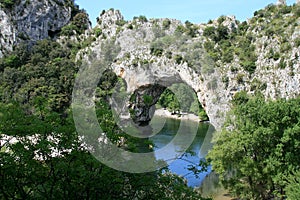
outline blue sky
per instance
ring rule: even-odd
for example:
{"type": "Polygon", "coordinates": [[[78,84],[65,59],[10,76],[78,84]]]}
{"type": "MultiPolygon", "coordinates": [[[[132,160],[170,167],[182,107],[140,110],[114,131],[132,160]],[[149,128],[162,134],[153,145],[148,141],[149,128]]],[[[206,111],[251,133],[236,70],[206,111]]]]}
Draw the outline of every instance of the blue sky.
{"type": "MultiPolygon", "coordinates": [[[[253,16],[254,11],[261,9],[271,3],[276,3],[277,0],[201,0],[153,0],[149,1],[145,0],[75,0],[75,3],[87,11],[94,27],[96,22],[96,18],[103,9],[106,10],[110,8],[119,9],[126,20],[131,20],[135,16],[145,15],[148,18],[173,18],[178,19],[184,22],[188,20],[194,23],[201,23],[206,22],[210,19],[214,19],[222,15],[235,15],[238,20],[242,21],[253,16]]],[[[293,4],[296,0],[287,0],[287,4],[289,5],[293,4]]]]}

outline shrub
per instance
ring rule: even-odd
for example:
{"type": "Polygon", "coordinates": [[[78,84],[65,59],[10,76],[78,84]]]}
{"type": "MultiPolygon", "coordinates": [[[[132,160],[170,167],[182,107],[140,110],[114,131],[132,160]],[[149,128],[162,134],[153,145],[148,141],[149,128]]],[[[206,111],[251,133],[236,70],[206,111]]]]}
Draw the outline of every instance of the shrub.
{"type": "Polygon", "coordinates": [[[224,76],[222,77],[222,81],[225,85],[225,88],[228,88],[229,82],[229,77],[228,76],[224,76]]]}
{"type": "Polygon", "coordinates": [[[244,83],[244,79],[242,78],[244,78],[244,74],[239,73],[238,75],[237,73],[236,81],[237,79],[237,83],[241,84],[244,83]]]}
{"type": "Polygon", "coordinates": [[[280,69],[285,69],[287,64],[286,63],[284,60],[285,59],[281,59],[278,66],[280,69]]]}
{"type": "Polygon", "coordinates": [[[209,119],[204,109],[203,108],[201,109],[200,110],[198,114],[199,117],[201,121],[208,121],[209,119]]]}
{"type": "Polygon", "coordinates": [[[167,53],[165,54],[168,59],[171,59],[172,57],[172,52],[171,51],[167,51],[169,52],[165,52],[167,53]]]}
{"type": "Polygon", "coordinates": [[[134,20],[139,20],[141,22],[148,22],[148,21],[146,17],[146,16],[141,15],[138,17],[135,16],[133,19],[134,20]]]}
{"type": "Polygon", "coordinates": [[[124,20],[118,20],[116,23],[116,25],[121,26],[125,25],[126,23],[126,21],[124,20]]]}
{"type": "Polygon", "coordinates": [[[161,56],[163,52],[163,43],[161,41],[157,41],[150,44],[150,53],[153,55],[157,56],[161,56]]]}
{"type": "Polygon", "coordinates": [[[218,23],[221,24],[226,20],[226,18],[223,14],[222,16],[220,16],[217,20],[218,23]]]}
{"type": "Polygon", "coordinates": [[[273,57],[274,60],[278,60],[280,57],[280,53],[278,52],[276,52],[273,57]]]}
{"type": "Polygon", "coordinates": [[[238,30],[241,32],[246,32],[249,27],[249,26],[245,20],[244,23],[243,21],[240,25],[239,23],[238,30]]]}
{"type": "Polygon", "coordinates": [[[289,42],[285,42],[281,44],[280,48],[280,52],[285,52],[291,50],[291,44],[289,42]]]}
{"type": "Polygon", "coordinates": [[[164,30],[165,29],[169,29],[171,24],[171,21],[169,19],[165,19],[162,24],[164,30]]]}
{"type": "Polygon", "coordinates": [[[89,18],[87,14],[83,12],[79,12],[81,13],[76,14],[73,19],[71,23],[77,27],[76,33],[77,31],[80,35],[81,34],[88,28],[89,21],[89,18]]]}
{"type": "Polygon", "coordinates": [[[213,26],[209,26],[205,28],[203,32],[203,35],[209,38],[213,38],[213,37],[216,33],[215,32],[216,28],[213,26]]]}
{"type": "Polygon", "coordinates": [[[175,31],[176,34],[183,34],[186,30],[186,28],[182,25],[178,25],[175,31]]]}
{"type": "Polygon", "coordinates": [[[179,64],[182,62],[183,58],[181,55],[175,55],[174,58],[176,63],[179,64]]]}
{"type": "Polygon", "coordinates": [[[255,72],[256,68],[256,66],[255,62],[247,60],[245,61],[244,61],[240,63],[241,65],[244,69],[245,70],[251,74],[255,72]]]}
{"type": "Polygon", "coordinates": [[[295,47],[299,47],[300,45],[300,38],[296,38],[294,42],[295,46],[295,47]]]}
{"type": "Polygon", "coordinates": [[[150,106],[151,105],[153,101],[153,97],[149,95],[145,94],[143,96],[143,100],[146,105],[150,106]]]}
{"type": "Polygon", "coordinates": [[[102,33],[102,29],[100,28],[96,28],[94,31],[96,37],[99,37],[102,33]]]}
{"type": "Polygon", "coordinates": [[[14,6],[17,1],[11,0],[0,0],[0,4],[5,8],[10,9],[14,6]]]}
{"type": "Polygon", "coordinates": [[[222,62],[226,63],[230,63],[234,58],[234,57],[233,53],[231,49],[227,49],[223,54],[222,58],[222,62]]]}
{"type": "Polygon", "coordinates": [[[66,36],[70,36],[74,35],[77,31],[77,27],[75,25],[71,24],[70,25],[64,26],[61,31],[61,34],[66,36]]]}
{"type": "Polygon", "coordinates": [[[132,30],[133,29],[133,25],[132,24],[128,24],[127,28],[132,30]]]}

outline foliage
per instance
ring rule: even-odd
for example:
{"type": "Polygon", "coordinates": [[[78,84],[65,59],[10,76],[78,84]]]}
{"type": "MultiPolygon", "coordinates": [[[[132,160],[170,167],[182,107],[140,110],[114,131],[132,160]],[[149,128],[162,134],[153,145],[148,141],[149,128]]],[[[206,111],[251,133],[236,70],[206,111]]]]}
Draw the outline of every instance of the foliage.
{"type": "Polygon", "coordinates": [[[2,86],[5,96],[2,97],[3,101],[8,101],[12,98],[23,104],[24,104],[30,107],[34,106],[36,98],[42,97],[47,99],[47,106],[49,110],[62,111],[68,108],[71,97],[72,87],[74,79],[74,75],[76,71],[76,64],[68,58],[71,54],[70,50],[65,49],[57,43],[49,40],[38,41],[29,52],[25,45],[23,50],[17,49],[8,57],[3,57],[0,63],[6,63],[3,65],[3,73],[0,74],[1,78],[0,85],[2,86]],[[14,59],[15,55],[23,55],[16,60],[14,59]]]}
{"type": "Polygon", "coordinates": [[[13,7],[17,2],[18,1],[10,0],[0,0],[0,5],[4,7],[5,8],[9,9],[13,8],[13,7]]]}
{"type": "Polygon", "coordinates": [[[162,41],[159,40],[150,44],[150,53],[153,55],[158,56],[162,56],[164,49],[163,50],[163,45],[162,41]]]}
{"type": "Polygon", "coordinates": [[[199,118],[205,121],[208,120],[206,113],[199,102],[197,97],[192,89],[188,87],[184,84],[174,84],[174,85],[169,88],[171,89],[166,89],[161,95],[159,101],[158,99],[158,104],[174,113],[181,111],[182,112],[190,112],[195,114],[199,116],[199,118]]]}
{"type": "Polygon", "coordinates": [[[143,95],[143,101],[146,105],[150,106],[151,105],[153,101],[153,97],[149,95],[145,95],[147,94],[143,95]]]}
{"type": "Polygon", "coordinates": [[[180,110],[180,105],[175,95],[171,90],[167,89],[161,94],[159,101],[158,99],[158,104],[165,108],[167,108],[174,113],[175,113],[180,110]]]}
{"type": "Polygon", "coordinates": [[[181,64],[182,60],[183,62],[183,57],[180,55],[176,54],[174,57],[176,64],[181,64]]]}
{"type": "Polygon", "coordinates": [[[288,184],[286,188],[286,193],[288,198],[286,199],[290,200],[294,200],[299,198],[300,194],[300,172],[299,170],[294,173],[291,173],[291,175],[287,177],[287,180],[288,184]]]}
{"type": "MultiPolygon", "coordinates": [[[[0,60],[2,71],[0,71],[0,160],[0,175],[1,179],[0,192],[0,199],[132,199],[201,199],[200,195],[191,188],[187,187],[183,179],[175,175],[158,171],[150,173],[136,174],[125,173],[111,169],[99,162],[87,151],[83,147],[76,132],[70,109],[71,95],[75,77],[78,70],[72,52],[76,53],[81,47],[73,43],[68,43],[64,46],[52,40],[42,40],[33,45],[31,49],[26,46],[16,48],[14,52],[0,60]],[[8,137],[16,138],[17,142],[3,142],[8,137]]],[[[124,148],[130,151],[138,152],[137,145],[148,145],[122,132],[115,123],[107,98],[118,79],[112,71],[108,70],[103,73],[98,85],[96,99],[96,112],[100,125],[111,141],[117,144],[124,138],[124,148]]],[[[101,48],[104,58],[102,64],[110,65],[119,51],[119,47],[113,40],[102,44],[101,48]]]]}
{"type": "MultiPolygon", "coordinates": [[[[285,193],[286,179],[294,170],[298,169],[299,163],[298,156],[300,152],[299,129],[299,120],[300,112],[299,108],[300,98],[288,100],[266,101],[260,96],[254,97],[250,97],[244,92],[236,94],[233,100],[233,110],[224,129],[219,133],[215,144],[208,157],[211,161],[214,170],[219,174],[224,185],[235,195],[241,198],[252,199],[285,198],[285,193]]],[[[291,191],[295,188],[293,184],[287,187],[287,191],[291,191]]]]}
{"type": "Polygon", "coordinates": [[[165,19],[162,24],[164,30],[165,29],[169,29],[171,24],[171,21],[169,19],[165,19]]]}
{"type": "Polygon", "coordinates": [[[186,31],[185,31],[188,36],[192,37],[196,37],[197,32],[198,28],[196,27],[197,26],[188,21],[185,22],[186,31]]]}
{"type": "MultiPolygon", "coordinates": [[[[7,125],[0,127],[0,133],[6,133],[19,139],[16,143],[7,143],[0,147],[0,153],[1,163],[0,168],[1,182],[0,199],[17,199],[15,198],[28,199],[42,199],[46,198],[53,199],[150,199],[201,199],[200,195],[196,193],[190,188],[186,187],[182,178],[174,175],[163,175],[159,172],[139,174],[130,174],[114,170],[103,165],[90,154],[82,149],[77,136],[72,118],[58,118],[56,113],[51,112],[47,112],[45,118],[41,118],[26,114],[18,104],[0,104],[1,121],[7,125]],[[54,156],[53,149],[57,149],[59,156],[54,156]],[[35,142],[28,137],[36,138],[35,142]]],[[[111,123],[112,115],[107,115],[109,112],[107,106],[103,106],[102,102],[97,108],[98,117],[102,123],[105,121],[105,131],[109,131],[109,135],[116,131],[114,123],[111,123]]]]}
{"type": "Polygon", "coordinates": [[[88,28],[89,20],[88,15],[84,12],[78,12],[73,18],[70,24],[67,25],[63,27],[61,33],[62,35],[71,36],[77,34],[81,34],[88,28]]]}
{"type": "Polygon", "coordinates": [[[229,32],[228,28],[222,25],[219,25],[217,28],[213,26],[209,26],[204,29],[203,35],[210,38],[211,39],[215,42],[221,42],[219,41],[228,39],[228,30],[229,32]]]}
{"type": "Polygon", "coordinates": [[[125,20],[119,20],[115,23],[119,26],[122,26],[126,24],[128,22],[125,20]]]}
{"type": "Polygon", "coordinates": [[[149,21],[148,20],[146,17],[146,16],[141,15],[138,17],[134,17],[133,20],[139,20],[139,21],[144,23],[149,21]]]}
{"type": "Polygon", "coordinates": [[[102,33],[102,29],[100,28],[96,28],[94,31],[96,37],[99,37],[102,33]]]}

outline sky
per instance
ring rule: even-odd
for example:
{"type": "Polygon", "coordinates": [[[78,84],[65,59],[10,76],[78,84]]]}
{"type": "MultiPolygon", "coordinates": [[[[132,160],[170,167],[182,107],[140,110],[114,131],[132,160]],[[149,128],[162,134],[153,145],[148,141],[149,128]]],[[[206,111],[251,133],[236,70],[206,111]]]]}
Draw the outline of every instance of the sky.
{"type": "MultiPolygon", "coordinates": [[[[81,9],[85,9],[89,15],[93,26],[96,24],[96,18],[98,17],[102,10],[106,10],[112,8],[120,10],[125,20],[130,20],[135,16],[145,15],[148,18],[172,18],[180,20],[183,22],[188,21],[195,23],[206,23],[210,19],[215,19],[222,15],[232,15],[236,16],[238,20],[243,21],[253,16],[254,11],[258,10],[272,3],[276,3],[278,0],[204,0],[139,0],[75,0],[75,3],[79,5],[81,9]]],[[[292,4],[297,0],[287,0],[288,6],[292,4]]]]}

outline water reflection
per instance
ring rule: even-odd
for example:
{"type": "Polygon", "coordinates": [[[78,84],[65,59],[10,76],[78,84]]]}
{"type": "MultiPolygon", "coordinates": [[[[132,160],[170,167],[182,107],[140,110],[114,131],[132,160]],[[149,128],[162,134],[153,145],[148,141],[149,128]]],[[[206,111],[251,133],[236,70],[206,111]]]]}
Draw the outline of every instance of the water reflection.
{"type": "MultiPolygon", "coordinates": [[[[157,134],[149,139],[155,144],[154,150],[158,150],[166,146],[170,143],[177,133],[179,128],[188,136],[186,138],[189,138],[189,135],[193,129],[197,128],[198,130],[195,138],[188,150],[189,151],[184,152],[181,156],[177,158],[173,157],[170,159],[169,155],[162,155],[154,154],[159,159],[169,159],[168,162],[170,171],[179,175],[187,179],[187,184],[192,187],[200,186],[206,176],[211,172],[210,166],[206,172],[196,173],[201,167],[198,166],[200,160],[204,158],[211,147],[211,140],[214,130],[211,124],[207,123],[200,123],[192,121],[184,120],[179,120],[168,118],[166,118],[155,116],[152,121],[151,124],[152,127],[157,127],[155,123],[159,123],[159,126],[163,128],[157,134]],[[161,122],[164,122],[164,126],[161,126],[161,122]]],[[[183,140],[172,143],[172,148],[178,150],[179,152],[183,145],[186,143],[185,138],[181,139],[183,140]]]]}

